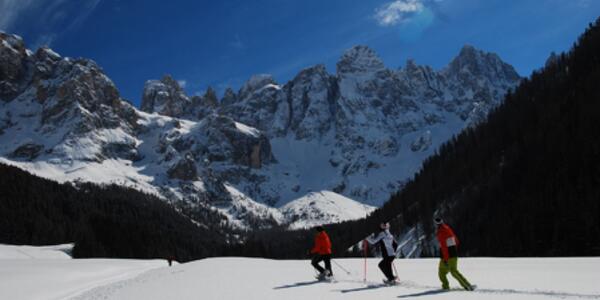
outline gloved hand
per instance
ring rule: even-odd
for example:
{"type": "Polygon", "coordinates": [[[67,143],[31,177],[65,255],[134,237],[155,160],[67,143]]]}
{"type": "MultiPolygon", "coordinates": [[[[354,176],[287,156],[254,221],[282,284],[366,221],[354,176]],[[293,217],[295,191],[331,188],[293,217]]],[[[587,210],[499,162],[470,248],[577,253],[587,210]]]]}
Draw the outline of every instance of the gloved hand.
{"type": "Polygon", "coordinates": [[[448,267],[448,261],[444,260],[443,259],[443,263],[445,267],[448,267]]]}

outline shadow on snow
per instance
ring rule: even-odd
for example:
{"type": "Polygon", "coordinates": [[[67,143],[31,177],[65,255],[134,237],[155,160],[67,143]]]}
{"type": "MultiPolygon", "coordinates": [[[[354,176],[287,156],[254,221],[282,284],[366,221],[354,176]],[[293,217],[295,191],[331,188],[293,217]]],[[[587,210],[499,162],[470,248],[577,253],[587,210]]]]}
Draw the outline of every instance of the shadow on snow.
{"type": "Polygon", "coordinates": [[[460,289],[443,290],[441,289],[434,289],[417,293],[409,294],[398,296],[398,298],[410,298],[415,297],[430,296],[438,294],[450,292],[481,293],[494,294],[517,295],[545,296],[551,297],[562,298],[600,299],[600,295],[586,294],[572,293],[552,291],[535,290],[531,291],[522,290],[506,289],[477,289],[474,291],[467,291],[460,289]]]}
{"type": "Polygon", "coordinates": [[[298,287],[306,286],[316,284],[321,282],[323,281],[316,280],[312,280],[314,281],[299,282],[292,284],[285,285],[272,288],[275,290],[291,288],[298,287]]]}

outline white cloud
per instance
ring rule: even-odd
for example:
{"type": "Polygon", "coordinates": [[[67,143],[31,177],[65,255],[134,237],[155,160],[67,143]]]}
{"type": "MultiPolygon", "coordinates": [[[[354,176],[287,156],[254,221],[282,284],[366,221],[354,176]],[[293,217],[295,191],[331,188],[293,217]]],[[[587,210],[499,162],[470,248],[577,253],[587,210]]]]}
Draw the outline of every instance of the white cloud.
{"type": "Polygon", "coordinates": [[[9,31],[13,29],[13,25],[17,20],[19,15],[24,11],[31,7],[36,5],[36,0],[2,0],[0,3],[0,30],[9,31]]]}
{"type": "Polygon", "coordinates": [[[375,18],[380,26],[390,26],[409,21],[412,16],[424,10],[425,5],[423,0],[394,0],[396,1],[389,2],[383,5],[376,9],[375,18]]]}
{"type": "Polygon", "coordinates": [[[187,84],[187,80],[177,80],[178,83],[181,88],[186,88],[187,84]]]}
{"type": "Polygon", "coordinates": [[[35,49],[36,49],[43,46],[50,46],[56,37],[56,34],[52,33],[48,34],[44,34],[38,37],[28,48],[35,49]]]}
{"type": "MultiPolygon", "coordinates": [[[[101,0],[81,0],[77,1],[59,0],[0,0],[0,29],[8,32],[17,31],[17,26],[23,26],[38,35],[33,42],[34,45],[48,45],[61,34],[77,28],[85,21],[98,5],[101,0]],[[24,19],[26,15],[29,19],[24,19]]],[[[25,28],[19,28],[20,32],[25,28]]]]}

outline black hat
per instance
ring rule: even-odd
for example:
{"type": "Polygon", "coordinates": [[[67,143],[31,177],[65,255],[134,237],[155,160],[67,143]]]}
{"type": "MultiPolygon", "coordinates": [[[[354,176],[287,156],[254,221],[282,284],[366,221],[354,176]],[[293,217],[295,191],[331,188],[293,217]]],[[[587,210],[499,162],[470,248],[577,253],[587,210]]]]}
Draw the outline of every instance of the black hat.
{"type": "Polygon", "coordinates": [[[314,229],[316,229],[316,231],[320,232],[324,231],[324,230],[323,226],[318,226],[314,229]]]}

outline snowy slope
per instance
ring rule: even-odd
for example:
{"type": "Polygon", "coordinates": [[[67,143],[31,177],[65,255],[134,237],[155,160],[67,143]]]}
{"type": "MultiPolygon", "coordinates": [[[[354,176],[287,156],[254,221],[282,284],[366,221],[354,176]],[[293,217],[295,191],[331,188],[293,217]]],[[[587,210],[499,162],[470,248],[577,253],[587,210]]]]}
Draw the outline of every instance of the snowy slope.
{"type": "Polygon", "coordinates": [[[15,245],[10,245],[0,244],[0,260],[36,259],[71,259],[70,253],[72,252],[73,244],[56,245],[48,246],[37,246],[15,245]]]}
{"type": "MultiPolygon", "coordinates": [[[[264,300],[297,299],[443,299],[481,299],[485,300],[508,299],[600,299],[600,288],[597,284],[597,271],[600,266],[600,258],[464,258],[460,260],[460,271],[479,288],[473,292],[461,291],[454,280],[450,278],[452,291],[441,294],[437,277],[437,259],[395,260],[395,266],[402,284],[392,287],[385,287],[380,284],[382,276],[377,267],[379,259],[371,258],[367,259],[367,274],[364,282],[364,259],[336,259],[333,268],[336,281],[332,283],[316,282],[313,271],[308,260],[287,260],[283,261],[251,258],[212,258],[166,267],[166,261],[113,260],[103,259],[67,260],[38,260],[0,259],[0,299],[42,299],[46,300],[63,299],[93,300],[100,299],[112,300],[197,299],[260,299],[264,300]]],[[[0,246],[0,253],[6,253],[6,247],[0,246]]]]}
{"type": "Polygon", "coordinates": [[[127,260],[93,259],[78,260],[70,259],[62,250],[72,247],[67,245],[40,247],[0,245],[0,290],[0,299],[23,300],[57,300],[68,299],[98,286],[110,284],[129,278],[137,276],[151,269],[166,266],[166,261],[146,260],[127,260]]]}
{"type": "Polygon", "coordinates": [[[298,199],[292,201],[280,208],[283,214],[291,224],[288,226],[292,229],[307,228],[322,224],[337,223],[344,221],[358,219],[365,217],[376,208],[371,206],[366,205],[330,191],[321,191],[319,192],[312,192],[298,199]]]}

